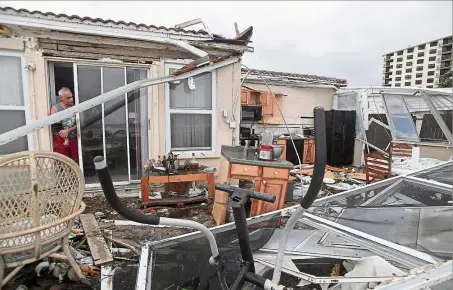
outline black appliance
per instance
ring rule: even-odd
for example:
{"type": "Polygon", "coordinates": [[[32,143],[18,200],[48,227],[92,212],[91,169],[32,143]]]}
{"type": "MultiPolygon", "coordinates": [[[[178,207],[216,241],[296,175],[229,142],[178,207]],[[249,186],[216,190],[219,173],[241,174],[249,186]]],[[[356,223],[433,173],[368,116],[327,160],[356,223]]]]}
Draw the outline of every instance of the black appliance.
{"type": "Polygon", "coordinates": [[[304,148],[304,139],[299,139],[293,138],[294,144],[296,148],[295,149],[290,139],[286,139],[286,160],[294,164],[294,165],[298,165],[299,161],[296,154],[296,149],[302,163],[304,148]]]}
{"type": "Polygon", "coordinates": [[[259,136],[255,134],[254,133],[254,129],[249,128],[245,127],[240,127],[240,144],[241,146],[245,146],[245,140],[249,140],[249,146],[254,147],[256,142],[258,142],[259,138],[259,136]]]}
{"type": "Polygon", "coordinates": [[[243,106],[245,105],[241,106],[241,120],[244,121],[258,121],[262,119],[262,107],[260,106],[243,106]]]}
{"type": "Polygon", "coordinates": [[[355,133],[356,111],[351,111],[331,110],[325,112],[326,130],[327,163],[332,166],[337,165],[350,165],[353,163],[354,153],[355,133]]]}

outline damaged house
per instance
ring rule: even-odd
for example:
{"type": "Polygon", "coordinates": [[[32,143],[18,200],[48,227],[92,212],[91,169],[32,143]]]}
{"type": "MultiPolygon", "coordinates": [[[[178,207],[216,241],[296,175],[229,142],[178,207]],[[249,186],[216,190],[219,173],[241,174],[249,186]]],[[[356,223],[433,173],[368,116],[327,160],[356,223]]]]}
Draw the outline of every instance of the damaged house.
{"type": "MultiPolygon", "coordinates": [[[[0,134],[48,116],[51,106],[59,101],[58,90],[66,86],[73,92],[75,104],[80,104],[97,96],[138,80],[161,77],[173,73],[196,59],[206,62],[210,56],[213,63],[202,74],[187,80],[153,86],[124,94],[124,98],[118,98],[81,112],[77,116],[79,164],[83,171],[87,186],[97,183],[92,162],[94,155],[104,155],[108,161],[116,184],[127,184],[140,179],[145,161],[151,158],[157,159],[170,151],[180,154],[179,159],[190,158],[194,152],[202,165],[216,168],[219,158],[221,144],[229,144],[239,136],[239,129],[225,120],[238,112],[232,112],[233,99],[240,85],[241,71],[240,56],[254,49],[248,45],[252,32],[251,27],[233,39],[228,39],[204,30],[190,30],[191,22],[172,27],[166,27],[92,18],[0,7],[0,58],[2,74],[2,87],[0,107],[0,134]]],[[[40,130],[0,147],[0,155],[30,150],[53,150],[50,126],[45,126],[40,130]]],[[[201,23],[200,19],[191,23],[201,23]]]]}

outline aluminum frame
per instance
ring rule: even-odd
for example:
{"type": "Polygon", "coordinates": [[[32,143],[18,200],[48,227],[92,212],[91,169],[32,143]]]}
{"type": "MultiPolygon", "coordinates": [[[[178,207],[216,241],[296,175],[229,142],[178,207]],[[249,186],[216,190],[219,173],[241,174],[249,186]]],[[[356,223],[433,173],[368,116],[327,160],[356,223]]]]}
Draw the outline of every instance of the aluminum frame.
{"type": "MultiPolygon", "coordinates": [[[[211,71],[212,76],[211,81],[212,86],[211,91],[211,110],[204,110],[170,109],[170,92],[168,83],[165,84],[165,110],[166,120],[165,124],[166,130],[166,140],[165,144],[166,152],[172,151],[178,154],[185,154],[191,156],[192,153],[199,153],[207,154],[211,155],[216,153],[217,137],[217,126],[216,122],[217,118],[217,75],[216,71],[211,71]],[[207,114],[211,115],[211,149],[206,148],[204,149],[178,148],[172,150],[171,145],[171,114],[207,114]]],[[[184,65],[180,65],[171,63],[167,63],[164,65],[165,73],[169,75],[169,70],[173,68],[179,69],[184,65]]]]}
{"type": "MultiPolygon", "coordinates": [[[[23,92],[22,91],[23,104],[22,106],[10,105],[0,105],[0,112],[4,110],[13,111],[23,111],[25,119],[25,125],[32,123],[31,112],[31,105],[29,93],[29,81],[28,74],[27,63],[24,52],[12,51],[0,49],[0,56],[11,57],[16,57],[20,59],[20,68],[22,88],[23,92]]],[[[28,150],[30,151],[34,150],[35,146],[35,140],[34,136],[30,133],[26,135],[27,141],[28,150]]]]}

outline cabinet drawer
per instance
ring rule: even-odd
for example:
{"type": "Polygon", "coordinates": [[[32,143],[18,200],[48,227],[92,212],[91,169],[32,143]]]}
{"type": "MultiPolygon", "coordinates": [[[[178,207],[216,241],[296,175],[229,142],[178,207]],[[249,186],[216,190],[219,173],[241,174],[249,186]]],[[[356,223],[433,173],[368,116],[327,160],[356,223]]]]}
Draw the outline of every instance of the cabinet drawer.
{"type": "Polygon", "coordinates": [[[275,168],[264,167],[263,170],[263,178],[282,179],[283,179],[287,180],[289,176],[289,169],[275,168]]]}
{"type": "Polygon", "coordinates": [[[259,176],[259,167],[257,166],[248,165],[236,164],[232,164],[231,167],[231,175],[235,175],[252,176],[259,176]]]}

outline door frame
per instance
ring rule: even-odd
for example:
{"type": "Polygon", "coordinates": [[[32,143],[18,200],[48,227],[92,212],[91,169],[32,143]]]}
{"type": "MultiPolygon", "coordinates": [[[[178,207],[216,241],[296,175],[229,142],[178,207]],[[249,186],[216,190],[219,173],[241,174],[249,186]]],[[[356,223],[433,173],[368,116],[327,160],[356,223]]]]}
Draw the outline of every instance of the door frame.
{"type": "MultiPolygon", "coordinates": [[[[103,67],[112,67],[123,68],[125,84],[127,84],[127,72],[126,68],[133,68],[146,70],[147,76],[149,78],[151,71],[151,65],[147,65],[130,63],[106,63],[97,61],[73,59],[53,57],[46,57],[45,59],[47,70],[49,88],[48,91],[48,100],[52,100],[52,94],[56,94],[55,87],[54,68],[53,63],[72,63],[73,71],[74,85],[75,105],[79,104],[78,91],[78,82],[77,69],[79,65],[88,66],[95,66],[101,68],[101,93],[103,90],[103,67]]],[[[128,181],[115,181],[113,185],[126,185],[139,182],[139,180],[131,179],[130,149],[129,123],[127,96],[127,92],[124,95],[126,115],[125,124],[126,124],[127,142],[128,181]]],[[[151,158],[152,144],[148,141],[152,137],[151,126],[151,117],[152,112],[151,108],[152,104],[152,91],[148,87],[147,95],[148,99],[147,118],[148,125],[147,132],[148,130],[147,146],[148,153],[147,159],[151,158]]],[[[83,174],[83,163],[81,137],[80,126],[80,113],[76,114],[77,135],[79,162],[79,166],[83,174]]],[[[104,108],[104,103],[101,104],[102,116],[103,144],[104,159],[106,157],[105,123],[104,108]]],[[[85,184],[85,188],[99,187],[100,183],[85,184]]],[[[50,137],[52,147],[53,149],[53,141],[50,137]]]]}

